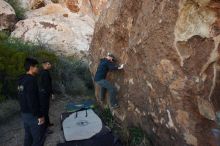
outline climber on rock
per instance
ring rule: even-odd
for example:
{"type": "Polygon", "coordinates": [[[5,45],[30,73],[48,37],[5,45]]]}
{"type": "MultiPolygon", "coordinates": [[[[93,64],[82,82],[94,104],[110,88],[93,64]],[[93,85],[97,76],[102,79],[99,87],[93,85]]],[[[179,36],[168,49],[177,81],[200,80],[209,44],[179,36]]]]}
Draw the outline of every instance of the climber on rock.
{"type": "Polygon", "coordinates": [[[104,58],[100,60],[100,62],[95,75],[94,81],[101,87],[100,92],[99,99],[102,103],[103,102],[106,91],[106,89],[109,93],[110,94],[109,97],[111,108],[118,108],[119,106],[116,99],[117,89],[107,80],[106,79],[106,78],[108,71],[119,70],[123,69],[124,64],[120,65],[120,66],[115,63],[115,58],[112,53],[108,53],[107,57],[104,58]]]}

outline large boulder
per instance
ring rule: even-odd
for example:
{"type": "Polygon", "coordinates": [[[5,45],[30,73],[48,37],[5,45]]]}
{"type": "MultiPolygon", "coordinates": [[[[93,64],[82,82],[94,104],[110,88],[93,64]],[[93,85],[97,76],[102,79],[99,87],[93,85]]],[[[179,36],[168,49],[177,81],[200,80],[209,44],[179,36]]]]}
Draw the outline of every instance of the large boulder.
{"type": "Polygon", "coordinates": [[[25,13],[26,19],[21,21],[17,23],[14,31],[11,36],[14,37],[23,39],[23,40],[37,43],[41,43],[47,46],[52,49],[59,54],[67,55],[76,55],[80,57],[86,57],[94,30],[94,24],[102,10],[104,9],[107,3],[107,0],[86,1],[84,0],[80,1],[76,0],[59,0],[56,4],[49,0],[32,0],[31,3],[28,3],[24,0],[20,0],[22,6],[27,8],[27,12],[25,13]],[[30,10],[33,5],[37,4],[41,2],[45,3],[45,6],[38,8],[34,8],[34,10],[30,10]],[[53,27],[45,27],[44,22],[53,27]],[[93,6],[95,11],[92,10],[91,3],[93,6]],[[66,31],[60,31],[60,29],[64,30],[66,31]]]}
{"type": "Polygon", "coordinates": [[[91,40],[94,28],[94,20],[87,16],[81,16],[75,13],[70,12],[68,9],[63,8],[58,4],[50,4],[43,8],[36,10],[37,12],[36,14],[35,11],[29,13],[28,18],[24,20],[20,21],[16,24],[15,29],[10,36],[23,39],[25,41],[34,42],[34,43],[43,45],[53,50],[58,54],[68,56],[76,55],[79,57],[84,57],[87,53],[91,40]]]}
{"type": "MultiPolygon", "coordinates": [[[[110,73],[108,79],[118,88],[119,92],[118,97],[120,108],[113,113],[122,121],[123,125],[139,125],[148,133],[155,145],[160,146],[181,146],[188,145],[201,146],[220,145],[219,136],[216,119],[220,118],[219,114],[220,106],[219,58],[220,26],[220,2],[213,0],[187,0],[165,1],[137,0],[112,0],[111,6],[101,15],[96,25],[94,35],[90,49],[90,64],[91,71],[94,76],[100,58],[106,55],[108,51],[113,52],[118,59],[118,63],[125,63],[124,71],[120,72],[110,73]]],[[[96,88],[96,95],[98,92],[99,88],[96,88]]]]}
{"type": "Polygon", "coordinates": [[[0,31],[3,30],[7,29],[10,30],[12,29],[16,22],[16,15],[14,10],[8,3],[3,0],[0,0],[0,31]]]}

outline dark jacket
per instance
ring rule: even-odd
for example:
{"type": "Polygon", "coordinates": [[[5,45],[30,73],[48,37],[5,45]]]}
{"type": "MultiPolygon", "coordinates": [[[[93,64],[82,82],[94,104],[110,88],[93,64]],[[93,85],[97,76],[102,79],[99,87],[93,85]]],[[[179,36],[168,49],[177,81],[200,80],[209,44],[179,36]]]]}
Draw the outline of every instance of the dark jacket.
{"type": "Polygon", "coordinates": [[[52,85],[52,79],[49,71],[47,70],[41,70],[39,74],[39,86],[40,92],[44,92],[46,94],[50,96],[53,92],[52,85]]]}
{"type": "Polygon", "coordinates": [[[40,104],[39,91],[38,87],[37,78],[31,75],[25,74],[20,77],[18,81],[18,95],[20,103],[21,111],[23,113],[30,113],[34,116],[38,117],[42,117],[42,112],[40,104]]]}
{"type": "Polygon", "coordinates": [[[48,112],[49,111],[50,97],[53,92],[52,87],[52,80],[50,74],[51,73],[47,70],[41,70],[39,74],[39,84],[40,96],[40,100],[43,111],[44,114],[48,112]]]}
{"type": "Polygon", "coordinates": [[[114,70],[118,70],[118,65],[117,65],[113,62],[111,62],[108,60],[104,58],[105,59],[101,59],[95,75],[95,78],[94,79],[96,82],[106,78],[108,71],[114,70]]]}

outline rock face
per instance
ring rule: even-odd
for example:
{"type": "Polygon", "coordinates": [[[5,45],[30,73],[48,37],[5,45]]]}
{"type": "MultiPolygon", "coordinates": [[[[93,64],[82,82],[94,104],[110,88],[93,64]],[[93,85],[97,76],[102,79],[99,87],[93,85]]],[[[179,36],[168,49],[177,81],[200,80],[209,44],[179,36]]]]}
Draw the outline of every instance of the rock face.
{"type": "Polygon", "coordinates": [[[48,4],[52,3],[51,0],[19,0],[17,1],[21,4],[19,5],[26,10],[37,9],[43,7],[48,4]]]}
{"type": "Polygon", "coordinates": [[[76,55],[79,57],[84,57],[88,51],[92,36],[94,28],[94,23],[93,19],[87,16],[81,16],[77,14],[70,12],[67,8],[63,8],[60,4],[48,4],[47,6],[42,8],[35,11],[29,12],[27,19],[20,21],[16,24],[15,30],[11,34],[12,37],[20,38],[26,41],[34,42],[38,44],[46,45],[47,46],[58,54],[69,56],[76,55]]]}
{"type": "MultiPolygon", "coordinates": [[[[181,146],[186,145],[203,146],[220,145],[216,121],[216,113],[219,113],[220,107],[220,92],[219,71],[220,13],[220,2],[215,0],[187,0],[165,1],[139,0],[112,0],[110,7],[104,11],[96,25],[94,35],[90,49],[91,70],[94,76],[100,58],[105,56],[108,51],[114,53],[117,58],[119,63],[124,63],[125,67],[123,72],[110,73],[108,78],[119,90],[118,98],[120,107],[116,115],[125,125],[135,125],[140,126],[148,133],[155,145],[160,146],[181,146]]],[[[98,94],[99,87],[96,91],[98,94]]]]}
{"type": "Polygon", "coordinates": [[[16,17],[14,9],[7,3],[3,0],[0,0],[0,31],[3,30],[7,29],[11,30],[15,24],[16,22],[16,17]]]}
{"type": "Polygon", "coordinates": [[[97,20],[102,11],[108,7],[109,5],[110,0],[18,0],[23,8],[27,10],[39,9],[40,8],[45,6],[49,4],[55,3],[60,4],[64,7],[67,7],[71,12],[76,13],[83,15],[88,15],[93,18],[97,20]]]}
{"type": "Polygon", "coordinates": [[[96,20],[98,20],[99,16],[103,10],[107,8],[109,3],[110,3],[110,0],[61,0],[58,2],[65,4],[68,9],[69,7],[70,11],[81,14],[82,15],[88,15],[96,20]]]}

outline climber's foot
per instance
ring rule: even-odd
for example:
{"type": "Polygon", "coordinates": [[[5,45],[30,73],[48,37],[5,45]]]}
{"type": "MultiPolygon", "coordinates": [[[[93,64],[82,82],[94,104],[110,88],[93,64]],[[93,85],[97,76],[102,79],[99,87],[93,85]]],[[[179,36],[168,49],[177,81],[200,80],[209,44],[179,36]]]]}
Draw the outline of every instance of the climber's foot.
{"type": "Polygon", "coordinates": [[[119,108],[119,104],[115,104],[111,106],[112,109],[116,109],[119,108]]]}

